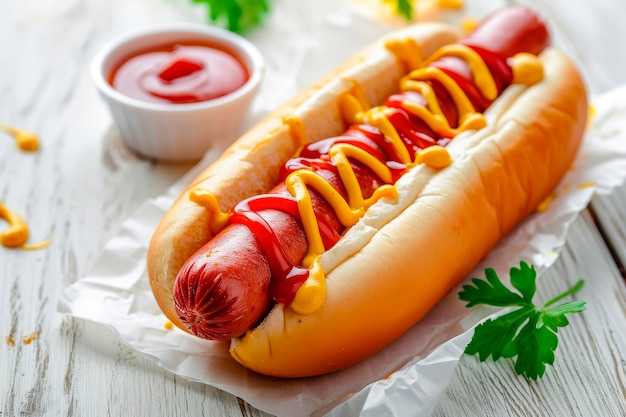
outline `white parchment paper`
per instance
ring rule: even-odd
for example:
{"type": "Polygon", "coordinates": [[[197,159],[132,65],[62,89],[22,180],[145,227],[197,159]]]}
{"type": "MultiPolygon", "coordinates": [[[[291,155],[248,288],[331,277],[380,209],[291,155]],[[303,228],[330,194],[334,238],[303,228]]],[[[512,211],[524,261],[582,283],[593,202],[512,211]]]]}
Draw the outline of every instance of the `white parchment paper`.
{"type": "MultiPolygon", "coordinates": [[[[280,416],[330,415],[335,416],[417,416],[428,415],[445,389],[476,324],[487,314],[465,309],[454,291],[421,322],[390,346],[372,358],[344,371],[320,377],[291,380],[284,380],[261,376],[245,369],[229,357],[226,344],[203,341],[176,329],[168,331],[164,326],[167,320],[159,311],[149,287],[145,269],[145,257],[152,232],[174,199],[195,175],[218,156],[217,151],[209,154],[199,164],[161,196],[146,202],[125,222],[117,235],[107,243],[89,274],[64,290],[58,311],[106,325],[115,331],[122,341],[166,369],[191,380],[209,384],[238,396],[261,410],[280,416]]],[[[533,263],[540,273],[555,261],[566,237],[568,227],[580,211],[586,207],[594,192],[607,193],[624,182],[626,172],[626,87],[611,92],[595,100],[596,114],[574,166],[557,189],[547,211],[534,214],[504,239],[468,278],[483,276],[484,267],[492,267],[505,277],[509,268],[523,260],[533,263]]],[[[327,72],[347,55],[392,29],[350,6],[323,9],[333,2],[309,2],[304,14],[302,3],[282,1],[265,28],[251,38],[262,50],[269,65],[268,75],[251,119],[251,123],[301,89],[306,84],[327,72]],[[296,20],[290,8],[299,8],[296,20]]]]}

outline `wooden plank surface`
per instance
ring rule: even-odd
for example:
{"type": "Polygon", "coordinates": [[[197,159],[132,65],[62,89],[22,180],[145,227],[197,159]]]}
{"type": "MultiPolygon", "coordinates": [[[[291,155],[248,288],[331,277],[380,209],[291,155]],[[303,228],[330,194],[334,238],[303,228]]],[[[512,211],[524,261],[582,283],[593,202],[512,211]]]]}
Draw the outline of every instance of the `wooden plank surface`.
{"type": "MultiPolygon", "coordinates": [[[[19,251],[0,248],[0,334],[5,342],[0,345],[0,415],[152,416],[159,415],[262,416],[266,415],[224,391],[175,376],[125,346],[112,332],[100,326],[56,314],[56,305],[63,288],[86,274],[104,244],[143,200],[158,195],[192,166],[188,164],[166,165],[140,160],[122,146],[116,136],[108,133],[110,119],[91,85],[88,70],[90,59],[104,40],[131,27],[154,21],[197,20],[197,15],[182,12],[175,0],[5,0],[0,6],[0,121],[40,133],[43,149],[35,154],[20,152],[10,138],[0,134],[0,201],[21,214],[29,223],[34,243],[51,237],[52,245],[43,251],[19,251]]],[[[556,365],[540,383],[530,383],[513,376],[505,364],[480,364],[472,357],[464,357],[449,388],[433,414],[438,416],[509,415],[622,415],[626,409],[624,319],[624,293],[616,259],[623,265],[626,260],[625,213],[626,189],[622,187],[612,195],[594,199],[593,210],[602,227],[602,236],[588,214],[574,222],[564,254],[545,275],[551,284],[541,290],[547,295],[564,287],[563,277],[573,280],[579,275],[602,278],[608,294],[607,302],[572,320],[572,325],[563,331],[556,365]]],[[[626,37],[620,18],[626,11],[626,4],[617,0],[556,0],[551,2],[525,1],[543,12],[554,26],[555,41],[580,64],[592,93],[598,94],[626,82],[625,62],[620,50],[626,37]]]]}
{"type": "Polygon", "coordinates": [[[622,278],[590,215],[586,213],[577,219],[569,234],[568,241],[557,263],[538,278],[538,297],[544,301],[572,286],[581,278],[586,279],[586,286],[575,298],[588,301],[587,310],[582,314],[570,317],[570,326],[559,331],[559,343],[554,366],[548,368],[544,377],[537,382],[527,380],[514,374],[511,361],[504,360],[498,363],[489,360],[481,364],[475,356],[463,356],[446,393],[441,398],[432,416],[531,416],[535,415],[556,416],[584,416],[588,415],[623,416],[626,409],[626,337],[623,331],[626,321],[626,293],[622,278]]]}

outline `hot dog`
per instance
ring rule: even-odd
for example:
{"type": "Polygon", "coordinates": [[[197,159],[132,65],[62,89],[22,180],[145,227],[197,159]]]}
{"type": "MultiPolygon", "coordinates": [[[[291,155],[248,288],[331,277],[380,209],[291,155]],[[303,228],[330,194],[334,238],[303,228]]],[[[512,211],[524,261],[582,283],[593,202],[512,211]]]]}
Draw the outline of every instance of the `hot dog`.
{"type": "Polygon", "coordinates": [[[523,219],[550,193],[573,161],[586,121],[586,97],[584,85],[574,66],[560,53],[548,47],[549,36],[544,23],[530,9],[509,6],[488,18],[463,40],[450,26],[426,23],[404,30],[371,47],[269,117],[239,140],[179,197],[155,231],[148,253],[148,272],[155,298],[168,318],[180,328],[207,339],[231,341],[231,355],[242,364],[264,374],[287,377],[316,375],[345,368],[379,351],[417,322],[479,262],[501,237],[523,219]]]}

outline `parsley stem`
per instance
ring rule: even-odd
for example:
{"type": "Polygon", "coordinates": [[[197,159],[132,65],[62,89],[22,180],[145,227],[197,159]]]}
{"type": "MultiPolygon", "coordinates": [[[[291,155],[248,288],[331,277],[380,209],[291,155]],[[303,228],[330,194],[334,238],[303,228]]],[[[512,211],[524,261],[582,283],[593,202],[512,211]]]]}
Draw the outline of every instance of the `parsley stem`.
{"type": "Polygon", "coordinates": [[[585,282],[582,278],[571,288],[567,291],[557,296],[546,302],[543,306],[543,308],[545,308],[559,301],[564,298],[577,292],[582,288],[585,282]]]}

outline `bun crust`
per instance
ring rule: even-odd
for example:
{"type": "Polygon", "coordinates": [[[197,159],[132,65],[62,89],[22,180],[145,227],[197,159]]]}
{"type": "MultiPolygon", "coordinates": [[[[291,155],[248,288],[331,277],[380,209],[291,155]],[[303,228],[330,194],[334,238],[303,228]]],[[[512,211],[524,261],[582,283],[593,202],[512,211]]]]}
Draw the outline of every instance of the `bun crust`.
{"type": "Polygon", "coordinates": [[[571,62],[557,50],[547,50],[540,57],[544,64],[546,79],[532,87],[511,86],[487,114],[489,124],[484,130],[460,134],[448,147],[454,163],[436,174],[427,168],[415,169],[400,180],[399,195],[417,194],[416,198],[403,196],[397,203],[382,201],[371,208],[359,224],[350,229],[338,244],[323,256],[322,264],[327,274],[327,299],[325,305],[314,314],[303,316],[282,305],[276,306],[261,324],[231,344],[231,355],[243,365],[263,374],[286,377],[310,376],[340,370],[367,358],[385,347],[415,324],[464,278],[502,237],[527,216],[548,196],[571,165],[586,125],[587,105],[584,84],[571,62]],[[393,216],[393,220],[381,218],[383,213],[393,216]]]}
{"type": "MultiPolygon", "coordinates": [[[[321,265],[326,274],[327,298],[322,308],[309,315],[299,315],[286,305],[276,304],[262,323],[231,343],[231,355],[241,364],[260,373],[284,377],[312,376],[346,368],[376,353],[412,327],[465,277],[499,240],[529,214],[546,198],[572,163],[586,124],[587,106],[584,83],[571,62],[557,51],[549,49],[540,55],[546,75],[543,81],[530,87],[511,85],[485,113],[488,124],[483,130],[460,133],[447,147],[453,161],[449,167],[437,171],[420,164],[397,181],[399,200],[376,202],[356,225],[349,229],[335,246],[321,256],[321,265]]],[[[277,183],[280,166],[298,150],[303,136],[309,143],[345,132],[345,128],[337,99],[358,84],[370,104],[378,104],[397,91],[400,78],[407,73],[407,65],[384,45],[389,37],[368,48],[273,113],[233,144],[219,160],[206,169],[179,197],[155,231],[148,253],[148,275],[156,300],[167,317],[180,328],[187,331],[175,312],[172,291],[176,276],[184,262],[212,238],[208,211],[188,199],[191,191],[199,185],[214,194],[224,212],[243,199],[270,191],[277,183]],[[292,115],[302,121],[304,135],[298,135],[284,119],[292,115]]],[[[441,46],[457,41],[459,33],[450,26],[434,23],[417,25],[392,34],[391,39],[416,39],[424,60],[441,46]]]]}

